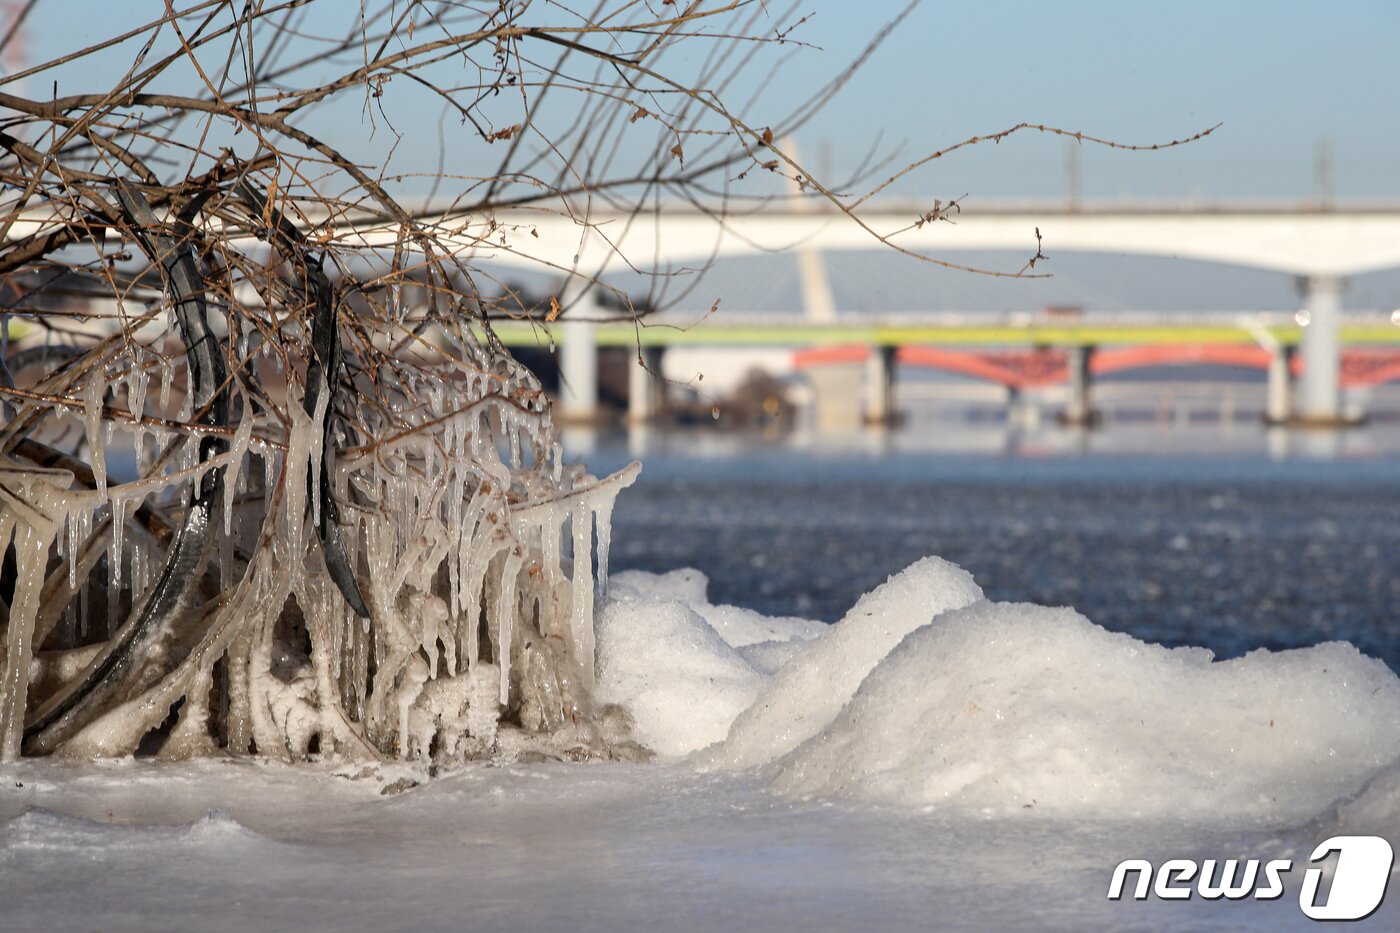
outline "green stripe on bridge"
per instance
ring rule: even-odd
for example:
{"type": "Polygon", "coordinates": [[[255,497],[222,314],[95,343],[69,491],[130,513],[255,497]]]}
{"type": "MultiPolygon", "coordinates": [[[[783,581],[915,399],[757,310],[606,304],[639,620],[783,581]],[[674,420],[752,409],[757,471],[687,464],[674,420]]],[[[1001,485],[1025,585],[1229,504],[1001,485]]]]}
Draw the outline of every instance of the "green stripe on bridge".
{"type": "MultiPolygon", "coordinates": [[[[1255,336],[1238,325],[1135,326],[1056,324],[1017,326],[928,326],[920,325],[868,326],[849,324],[774,326],[705,323],[685,329],[666,325],[596,324],[593,337],[598,346],[833,346],[846,345],[891,346],[943,345],[950,346],[1044,346],[1218,344],[1256,344],[1255,336]]],[[[550,346],[551,331],[555,342],[566,341],[568,328],[515,322],[497,322],[492,325],[502,342],[509,346],[550,346]]],[[[1400,326],[1370,324],[1341,327],[1342,345],[1400,345],[1400,326]]],[[[1284,345],[1296,345],[1301,341],[1302,327],[1268,327],[1269,332],[1284,345]]]]}

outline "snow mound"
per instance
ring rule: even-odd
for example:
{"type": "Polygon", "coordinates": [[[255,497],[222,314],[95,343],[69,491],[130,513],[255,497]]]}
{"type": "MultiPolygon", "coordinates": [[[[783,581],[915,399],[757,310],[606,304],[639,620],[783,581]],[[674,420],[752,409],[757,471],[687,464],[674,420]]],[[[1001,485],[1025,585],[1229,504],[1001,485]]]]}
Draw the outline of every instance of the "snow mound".
{"type": "Polygon", "coordinates": [[[633,716],[636,739],[662,757],[678,757],[722,739],[735,716],[752,702],[764,680],[698,613],[679,601],[639,596],[605,603],[596,619],[597,647],[597,698],[620,704],[633,716]]]}
{"type": "Polygon", "coordinates": [[[751,706],[735,720],[724,743],[707,755],[706,764],[712,767],[745,768],[773,761],[821,731],[836,717],[867,675],[909,632],[925,625],[941,613],[981,601],[983,593],[966,571],[940,558],[929,557],[916,562],[858,600],[840,622],[803,647],[774,677],[751,706]]]}
{"type": "MultiPolygon", "coordinates": [[[[944,805],[1003,815],[1027,811],[1113,819],[1156,818],[1255,820],[1306,818],[1356,790],[1400,753],[1400,681],[1387,667],[1341,642],[1276,653],[1261,651],[1220,663],[1205,649],[1168,649],[1106,631],[1069,609],[983,602],[945,615],[907,638],[869,675],[839,717],[779,765],[774,788],[801,795],[852,796],[901,805],[944,805]]],[[[1376,789],[1370,808],[1394,807],[1400,788],[1392,781],[1376,789]]],[[[754,715],[739,718],[726,746],[753,734],[754,715]]],[[[801,670],[809,650],[776,679],[801,670]]],[[[751,760],[760,756],[731,752],[731,760],[751,760]]]]}
{"type": "Polygon", "coordinates": [[[637,739],[664,759],[680,757],[724,739],[735,716],[752,704],[769,675],[796,653],[804,642],[829,628],[821,622],[797,618],[774,618],[737,607],[711,604],[707,598],[708,579],[698,570],[684,569],[661,575],[629,570],[611,577],[608,602],[602,605],[596,622],[598,697],[624,706],[634,718],[637,739]]]}

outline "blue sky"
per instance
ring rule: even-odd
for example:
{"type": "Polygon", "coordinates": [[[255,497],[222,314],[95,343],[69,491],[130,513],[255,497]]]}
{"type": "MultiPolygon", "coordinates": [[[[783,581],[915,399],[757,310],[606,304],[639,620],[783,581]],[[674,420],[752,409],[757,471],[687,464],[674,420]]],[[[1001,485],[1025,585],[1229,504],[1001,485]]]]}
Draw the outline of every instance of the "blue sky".
{"type": "MultiPolygon", "coordinates": [[[[1224,122],[1209,140],[1170,152],[1134,155],[1085,147],[1081,155],[1082,192],[1086,198],[1302,198],[1312,194],[1314,152],[1324,139],[1334,150],[1334,190],[1339,197],[1400,200],[1400,1],[1368,0],[1245,2],[1175,0],[1170,3],[1002,0],[948,3],[925,0],[866,68],[798,139],[807,161],[828,165],[836,176],[858,163],[871,142],[880,137],[888,148],[900,143],[909,158],[970,135],[992,132],[1023,120],[1048,123],[1132,142],[1163,141],[1224,122]]],[[[916,196],[1057,197],[1066,191],[1066,141],[1027,136],[957,154],[901,185],[898,192],[916,196]]],[[[769,97],[775,111],[799,99],[848,60],[902,1],[811,0],[800,8],[815,14],[796,35],[822,48],[800,52],[769,97]]],[[[80,0],[49,0],[31,23],[31,59],[76,47],[160,11],[160,0],[96,3],[80,0]]]]}
{"type": "MultiPolygon", "coordinates": [[[[1082,153],[1083,188],[1087,195],[1298,197],[1313,191],[1313,157],[1319,141],[1331,140],[1336,192],[1342,196],[1400,197],[1400,4],[1393,0],[1154,2],[1027,2],[985,2],[923,3],[828,115],[825,129],[832,139],[866,137],[882,128],[910,140],[914,150],[1026,120],[1060,125],[1135,143],[1172,138],[1221,122],[1225,125],[1208,141],[1169,153],[1142,156],[1087,150],[1082,153]]],[[[946,183],[986,194],[1052,194],[1064,191],[1065,144],[1060,140],[1023,140],[961,156],[945,171],[946,183]]],[[[895,9],[896,4],[823,3],[810,36],[833,50],[850,44],[840,38],[863,29],[871,7],[895,9]]]]}

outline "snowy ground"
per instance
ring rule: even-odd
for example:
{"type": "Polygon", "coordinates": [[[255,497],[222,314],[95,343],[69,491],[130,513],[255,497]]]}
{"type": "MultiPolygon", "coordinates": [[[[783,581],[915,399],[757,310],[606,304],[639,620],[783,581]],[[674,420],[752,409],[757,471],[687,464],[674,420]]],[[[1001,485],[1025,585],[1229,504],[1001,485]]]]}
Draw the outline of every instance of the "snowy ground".
{"type": "MultiPolygon", "coordinates": [[[[700,574],[620,574],[598,619],[600,688],[633,711],[640,735],[662,754],[652,765],[482,764],[432,779],[410,765],[370,771],[243,762],[71,764],[30,760],[0,770],[0,929],[451,929],[606,930],[629,929],[1306,929],[1295,871],[1279,901],[1107,901],[1111,870],[1123,858],[1291,858],[1300,869],[1317,843],[1335,834],[1378,834],[1400,842],[1400,679],[1344,644],[1214,662],[1206,651],[1158,648],[1099,628],[1071,611],[987,601],[966,573],[929,558],[864,596],[834,628],[709,604],[700,574]]],[[[1396,895],[1361,928],[1400,929],[1400,895],[1396,895]]]]}

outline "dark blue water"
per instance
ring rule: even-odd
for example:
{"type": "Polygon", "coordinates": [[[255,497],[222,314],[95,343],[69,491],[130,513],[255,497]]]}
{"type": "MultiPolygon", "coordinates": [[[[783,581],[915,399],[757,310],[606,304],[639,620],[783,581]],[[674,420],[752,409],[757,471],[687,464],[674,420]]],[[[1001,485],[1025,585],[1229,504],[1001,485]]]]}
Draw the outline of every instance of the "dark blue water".
{"type": "MultiPolygon", "coordinates": [[[[644,475],[619,501],[614,524],[613,566],[659,571],[693,565],[711,576],[711,599],[769,612],[835,620],[863,593],[923,555],[938,554],[970,570],[990,598],[1072,606],[1103,626],[1167,645],[1203,645],[1228,658],[1258,647],[1282,649],[1342,638],[1400,671],[1400,461],[1388,455],[1356,459],[1271,461],[1257,451],[1215,456],[1207,453],[1085,454],[1044,459],[996,455],[816,453],[755,445],[712,458],[672,450],[644,456],[644,475]]],[[[605,446],[587,459],[597,469],[625,462],[625,452],[605,446]]]]}

